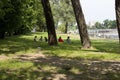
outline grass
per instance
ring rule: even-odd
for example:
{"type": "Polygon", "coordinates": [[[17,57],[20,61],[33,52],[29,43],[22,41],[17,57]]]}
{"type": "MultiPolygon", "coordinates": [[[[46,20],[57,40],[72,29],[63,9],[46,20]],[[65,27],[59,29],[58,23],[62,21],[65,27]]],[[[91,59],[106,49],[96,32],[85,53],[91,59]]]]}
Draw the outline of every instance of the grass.
{"type": "Polygon", "coordinates": [[[39,43],[35,43],[33,40],[34,36],[36,35],[40,36],[41,34],[44,35],[44,32],[43,34],[41,33],[38,34],[38,33],[34,34],[30,34],[21,36],[8,37],[3,40],[0,40],[0,54],[8,55],[11,54],[9,55],[14,54],[15,54],[19,53],[20,55],[20,53],[23,54],[35,52],[37,47],[41,44],[39,43]]]}
{"type": "Polygon", "coordinates": [[[14,57],[14,56],[27,54],[25,55],[34,54],[35,54],[42,51],[43,54],[48,55],[45,58],[37,57],[34,59],[26,59],[30,57],[28,56],[23,56],[27,58],[25,59],[20,57],[18,58],[13,58],[0,60],[0,80],[51,80],[49,79],[54,80],[54,79],[59,80],[105,80],[120,80],[120,71],[119,73],[120,67],[119,69],[120,61],[119,63],[120,57],[120,45],[119,45],[117,40],[97,39],[91,39],[93,48],[91,49],[81,49],[81,46],[78,35],[73,35],[67,34],[69,35],[62,34],[57,34],[57,37],[62,36],[63,39],[66,39],[68,35],[70,37],[72,41],[70,44],[65,43],[67,42],[61,43],[60,42],[58,46],[50,46],[45,42],[34,42],[33,40],[34,36],[38,36],[40,38],[41,34],[43,36],[47,36],[47,34],[45,33],[30,33],[25,35],[19,36],[8,37],[4,40],[0,40],[0,56],[14,57]],[[40,51],[38,48],[39,46],[41,49],[40,51]]]}
{"type": "Polygon", "coordinates": [[[0,64],[0,69],[4,69],[2,68],[9,69],[14,69],[27,68],[33,65],[31,62],[23,62],[16,60],[7,60],[5,61],[1,61],[0,64]],[[24,65],[24,66],[23,67],[23,65],[24,65]]]}
{"type": "Polygon", "coordinates": [[[71,44],[63,43],[59,43],[59,46],[55,46],[51,47],[51,46],[46,47],[46,45],[42,45],[40,46],[44,49],[44,53],[56,56],[59,56],[71,58],[78,58],[87,59],[91,59],[106,60],[120,60],[120,54],[119,56],[120,50],[119,51],[120,46],[119,43],[118,45],[116,39],[115,41],[113,40],[105,41],[107,40],[92,40],[92,44],[93,48],[91,49],[86,49],[88,50],[84,49],[81,49],[81,45],[79,40],[76,40],[72,39],[72,43],[71,44]]]}

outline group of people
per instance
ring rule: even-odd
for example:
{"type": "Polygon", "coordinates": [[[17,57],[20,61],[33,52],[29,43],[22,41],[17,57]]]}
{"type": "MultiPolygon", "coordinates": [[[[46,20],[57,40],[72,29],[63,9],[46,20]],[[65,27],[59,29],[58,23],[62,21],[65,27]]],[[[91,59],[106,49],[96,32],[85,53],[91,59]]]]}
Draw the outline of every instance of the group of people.
{"type": "MultiPolygon", "coordinates": [[[[71,41],[69,35],[66,40],[67,43],[70,43],[71,41]]],[[[61,35],[58,40],[58,42],[64,42],[64,41],[61,37],[61,35]]]]}
{"type": "MultiPolygon", "coordinates": [[[[46,43],[48,41],[47,37],[44,37],[44,40],[42,35],[39,39],[39,42],[40,40],[42,43],[43,39],[46,43]]],[[[34,36],[34,41],[37,42],[38,40],[37,41],[37,36],[34,36]]]]}
{"type": "MultiPolygon", "coordinates": [[[[43,41],[43,36],[42,35],[39,39],[39,41],[42,41],[40,42],[44,41],[47,42],[48,40],[47,36],[46,38],[45,36],[43,41]]],[[[66,40],[67,43],[70,43],[71,41],[69,35],[66,40]]],[[[64,42],[64,41],[61,37],[61,35],[58,40],[58,42],[64,42]]],[[[37,36],[34,36],[34,41],[37,42],[38,40],[37,41],[37,36]]]]}

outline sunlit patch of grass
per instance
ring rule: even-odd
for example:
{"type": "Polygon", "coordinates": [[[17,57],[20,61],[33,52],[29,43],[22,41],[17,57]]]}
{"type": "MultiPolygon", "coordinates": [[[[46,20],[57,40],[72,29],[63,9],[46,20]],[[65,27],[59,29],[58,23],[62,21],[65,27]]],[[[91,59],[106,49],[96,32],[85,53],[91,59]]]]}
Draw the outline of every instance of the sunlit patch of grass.
{"type": "Polygon", "coordinates": [[[14,69],[27,68],[33,66],[33,63],[29,62],[23,62],[16,60],[7,60],[3,61],[0,61],[0,69],[14,69]]]}
{"type": "Polygon", "coordinates": [[[42,70],[48,72],[53,72],[54,73],[58,70],[57,67],[48,65],[41,65],[42,70]]]}
{"type": "Polygon", "coordinates": [[[74,67],[69,71],[75,74],[81,74],[80,70],[77,68],[74,67]]]}
{"type": "Polygon", "coordinates": [[[63,43],[61,43],[57,46],[52,46],[54,47],[47,46],[47,47],[43,45],[40,47],[43,47],[44,50],[42,50],[46,52],[44,53],[51,55],[65,57],[70,58],[74,58],[89,59],[104,60],[120,60],[120,53],[119,55],[120,49],[119,51],[120,45],[116,44],[117,43],[116,40],[109,40],[109,42],[105,40],[104,42],[104,40],[100,40],[100,43],[99,40],[93,40],[93,48],[89,49],[81,49],[81,46],[79,41],[77,40],[73,40],[73,43],[69,44],[63,43]]]}

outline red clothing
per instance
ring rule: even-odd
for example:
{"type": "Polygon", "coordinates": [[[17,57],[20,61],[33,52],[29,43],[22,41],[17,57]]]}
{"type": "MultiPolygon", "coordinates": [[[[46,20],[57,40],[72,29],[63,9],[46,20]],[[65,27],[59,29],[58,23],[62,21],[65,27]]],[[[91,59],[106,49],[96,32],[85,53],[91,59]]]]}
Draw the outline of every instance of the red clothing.
{"type": "Polygon", "coordinates": [[[57,40],[60,42],[65,42],[60,38],[57,40]]]}

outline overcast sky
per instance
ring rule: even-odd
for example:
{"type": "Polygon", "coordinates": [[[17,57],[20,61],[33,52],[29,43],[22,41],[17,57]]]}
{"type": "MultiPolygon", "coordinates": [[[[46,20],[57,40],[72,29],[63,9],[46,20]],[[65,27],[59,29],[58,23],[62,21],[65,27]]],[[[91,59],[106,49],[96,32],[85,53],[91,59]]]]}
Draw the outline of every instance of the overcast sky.
{"type": "Polygon", "coordinates": [[[115,0],[80,0],[81,2],[81,3],[83,10],[85,18],[87,23],[90,21],[100,21],[100,22],[106,19],[114,20],[115,18],[115,9],[114,11],[115,5],[115,0]]]}

